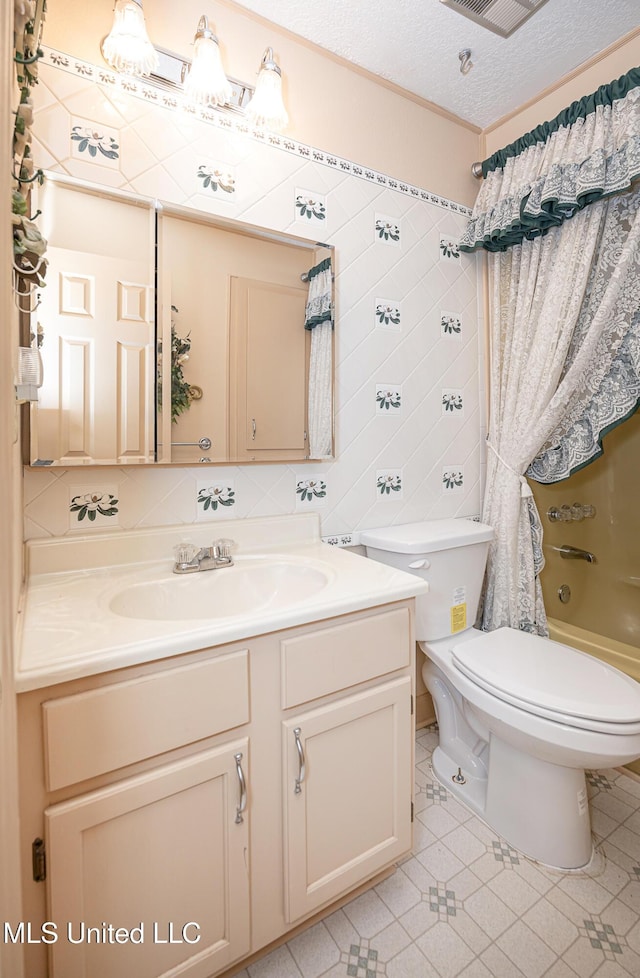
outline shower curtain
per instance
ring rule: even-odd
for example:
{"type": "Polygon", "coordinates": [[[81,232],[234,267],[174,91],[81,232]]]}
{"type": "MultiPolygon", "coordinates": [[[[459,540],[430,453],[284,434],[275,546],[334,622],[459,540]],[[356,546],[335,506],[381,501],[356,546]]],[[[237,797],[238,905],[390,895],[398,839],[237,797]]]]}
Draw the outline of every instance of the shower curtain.
{"type": "Polygon", "coordinates": [[[636,409],[640,395],[640,187],[633,187],[640,176],[640,69],[606,86],[482,164],[485,180],[461,245],[464,251],[481,247],[489,251],[491,362],[490,389],[491,410],[484,519],[497,533],[490,550],[480,618],[481,627],[488,630],[505,625],[544,635],[548,633],[539,577],[543,565],[541,524],[525,474],[547,482],[562,478],[600,453],[603,433],[636,409]]]}
{"type": "Polygon", "coordinates": [[[331,259],[327,258],[308,271],[309,291],[305,312],[305,329],[312,330],[310,356],[308,406],[309,444],[309,455],[313,460],[332,456],[332,339],[333,323],[331,259]]]}

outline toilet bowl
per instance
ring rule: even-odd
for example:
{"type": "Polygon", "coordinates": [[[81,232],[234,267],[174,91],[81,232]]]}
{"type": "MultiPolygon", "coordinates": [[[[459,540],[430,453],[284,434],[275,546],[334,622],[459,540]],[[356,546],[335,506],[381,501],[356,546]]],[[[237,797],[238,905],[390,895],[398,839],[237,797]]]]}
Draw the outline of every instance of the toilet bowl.
{"type": "Polygon", "coordinates": [[[435,777],[514,848],[547,865],[564,870],[585,867],[592,859],[592,843],[584,768],[613,767],[640,757],[640,685],[623,673],[584,653],[541,637],[507,627],[484,633],[473,628],[492,529],[464,518],[408,524],[360,533],[368,556],[424,577],[429,582],[429,593],[416,598],[416,639],[425,657],[421,672],[433,700],[439,727],[439,743],[432,760],[435,777]]]}

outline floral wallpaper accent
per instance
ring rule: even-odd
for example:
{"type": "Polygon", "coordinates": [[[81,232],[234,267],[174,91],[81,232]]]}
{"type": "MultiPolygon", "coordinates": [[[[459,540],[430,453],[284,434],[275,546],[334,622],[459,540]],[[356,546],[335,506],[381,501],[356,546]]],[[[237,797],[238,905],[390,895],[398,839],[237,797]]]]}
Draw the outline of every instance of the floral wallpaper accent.
{"type": "Polygon", "coordinates": [[[459,316],[443,311],[441,314],[441,331],[444,336],[459,336],[462,331],[462,324],[459,316]]]}
{"type": "Polygon", "coordinates": [[[119,158],[119,137],[116,130],[88,121],[71,119],[77,123],[72,126],[70,135],[73,155],[82,155],[87,154],[91,160],[104,165],[114,165],[119,158]]]}
{"type": "Polygon", "coordinates": [[[81,522],[87,519],[90,523],[103,522],[100,517],[109,517],[109,525],[113,524],[112,518],[119,514],[118,505],[119,501],[114,492],[97,489],[73,494],[69,505],[70,525],[74,527],[75,521],[81,522]]]}
{"type": "Polygon", "coordinates": [[[462,392],[455,390],[443,390],[442,395],[442,414],[455,414],[463,411],[463,401],[462,392]]]}
{"type": "Polygon", "coordinates": [[[198,482],[197,494],[198,514],[214,513],[221,507],[227,508],[233,506],[236,502],[233,484],[228,481],[226,484],[198,482]]]}
{"type": "Polygon", "coordinates": [[[375,224],[375,233],[376,239],[386,243],[399,244],[401,233],[400,226],[391,218],[386,217],[382,215],[376,215],[375,224]]]}
{"type": "Polygon", "coordinates": [[[320,195],[316,195],[311,192],[296,190],[295,208],[296,218],[300,219],[305,218],[310,221],[314,220],[323,222],[326,218],[326,198],[320,195]]]}
{"type": "Polygon", "coordinates": [[[388,327],[399,326],[401,322],[401,314],[399,306],[385,300],[376,300],[376,306],[375,315],[379,325],[388,327]]]}
{"type": "Polygon", "coordinates": [[[376,472],[376,488],[379,495],[384,498],[389,497],[400,498],[402,494],[402,477],[401,470],[387,470],[376,472]]]}
{"type": "Polygon", "coordinates": [[[376,401],[379,412],[383,412],[400,413],[402,402],[402,395],[400,386],[388,385],[378,385],[376,388],[376,401]]]}
{"type": "Polygon", "coordinates": [[[460,259],[460,252],[458,243],[448,238],[442,237],[440,239],[440,250],[441,258],[452,259],[460,259]]]}
{"type": "Polygon", "coordinates": [[[375,325],[384,329],[389,329],[400,330],[401,326],[402,314],[400,307],[400,303],[396,302],[392,299],[375,299],[375,325]]]}
{"type": "Polygon", "coordinates": [[[443,491],[453,491],[462,488],[464,483],[464,475],[462,467],[444,467],[442,478],[443,491]]]}
{"type": "Polygon", "coordinates": [[[235,182],[235,178],[229,169],[222,169],[214,164],[214,165],[201,164],[198,168],[196,176],[198,180],[202,181],[201,190],[208,189],[214,193],[220,190],[229,194],[234,193],[236,189],[235,182]]]}
{"type": "Polygon", "coordinates": [[[327,536],[321,538],[322,542],[332,546],[355,546],[353,534],[346,534],[338,536],[327,536]]]}
{"type": "Polygon", "coordinates": [[[311,479],[298,477],[296,483],[296,503],[312,503],[325,498],[327,494],[327,483],[320,477],[311,479]]]}

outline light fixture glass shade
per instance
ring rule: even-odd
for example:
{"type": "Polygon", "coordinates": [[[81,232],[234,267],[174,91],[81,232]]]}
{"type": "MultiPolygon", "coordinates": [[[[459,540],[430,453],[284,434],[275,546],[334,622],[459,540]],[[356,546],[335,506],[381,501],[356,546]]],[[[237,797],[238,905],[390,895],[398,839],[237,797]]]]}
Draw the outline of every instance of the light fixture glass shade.
{"type": "Polygon", "coordinates": [[[221,59],[217,36],[209,29],[207,17],[203,15],[200,19],[194,41],[194,54],[192,63],[184,84],[184,92],[190,99],[203,104],[212,106],[223,105],[231,99],[231,86],[225,74],[221,59]]]}
{"type": "Polygon", "coordinates": [[[114,21],[110,32],[102,43],[102,53],[107,63],[117,71],[129,74],[146,76],[158,67],[158,56],[147,34],[142,7],[142,0],[116,0],[114,11],[114,21]]]}
{"type": "Polygon", "coordinates": [[[247,118],[255,126],[277,132],[283,131],[288,122],[288,115],[285,108],[282,93],[282,84],[281,71],[274,59],[272,48],[267,48],[263,57],[257,80],[254,94],[246,109],[247,118]]]}

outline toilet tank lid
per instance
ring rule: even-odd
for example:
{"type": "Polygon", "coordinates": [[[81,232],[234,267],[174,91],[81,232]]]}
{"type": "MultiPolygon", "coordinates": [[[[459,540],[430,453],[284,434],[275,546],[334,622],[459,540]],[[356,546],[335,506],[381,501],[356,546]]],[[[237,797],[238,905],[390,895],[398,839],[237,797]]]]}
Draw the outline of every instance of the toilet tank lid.
{"type": "Polygon", "coordinates": [[[430,553],[492,540],[495,533],[491,527],[467,518],[457,518],[416,522],[360,531],[360,545],[387,551],[404,554],[430,553]]]}

